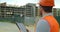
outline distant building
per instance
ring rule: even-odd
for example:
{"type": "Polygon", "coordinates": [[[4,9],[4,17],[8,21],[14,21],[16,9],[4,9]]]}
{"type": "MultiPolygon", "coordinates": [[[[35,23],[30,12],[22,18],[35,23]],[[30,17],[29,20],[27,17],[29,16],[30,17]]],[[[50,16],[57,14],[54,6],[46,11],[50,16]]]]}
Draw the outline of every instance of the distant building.
{"type": "Polygon", "coordinates": [[[23,22],[27,25],[34,24],[35,20],[35,19],[38,15],[38,6],[37,8],[36,4],[29,3],[24,6],[22,7],[25,7],[25,13],[24,11],[25,20],[24,21],[26,22],[23,22]]]}
{"type": "Polygon", "coordinates": [[[6,16],[7,18],[7,14],[9,16],[8,14],[10,14],[11,17],[13,13],[14,14],[22,14],[27,17],[32,17],[37,16],[38,10],[37,12],[38,8],[38,7],[35,6],[37,5],[29,3],[24,6],[20,7],[15,7],[5,6],[6,4],[5,2],[4,4],[0,6],[1,10],[0,8],[1,11],[0,11],[4,17],[6,16]],[[3,7],[3,5],[4,5],[4,6],[3,7]]]}
{"type": "Polygon", "coordinates": [[[52,12],[54,16],[60,16],[60,8],[53,8],[53,11],[52,12]]]}
{"type": "Polygon", "coordinates": [[[0,3],[0,6],[6,6],[6,2],[2,3],[0,3]]]}
{"type": "MultiPolygon", "coordinates": [[[[1,5],[0,8],[0,18],[11,18],[17,15],[20,15],[16,17],[18,17],[18,20],[20,16],[24,16],[24,20],[25,22],[24,21],[25,25],[27,22],[29,26],[29,24],[34,24],[34,20],[37,15],[38,17],[38,6],[37,8],[36,4],[29,3],[23,6],[18,7],[8,6],[6,4],[6,3],[2,5],[0,4],[1,5]]],[[[21,17],[21,19],[22,19],[22,18],[21,17]]],[[[20,20],[19,19],[19,21],[20,21],[20,20]]]]}
{"type": "Polygon", "coordinates": [[[27,5],[26,3],[25,10],[25,16],[28,17],[36,17],[37,16],[38,8],[36,5],[37,4],[28,3],[27,5]]]}

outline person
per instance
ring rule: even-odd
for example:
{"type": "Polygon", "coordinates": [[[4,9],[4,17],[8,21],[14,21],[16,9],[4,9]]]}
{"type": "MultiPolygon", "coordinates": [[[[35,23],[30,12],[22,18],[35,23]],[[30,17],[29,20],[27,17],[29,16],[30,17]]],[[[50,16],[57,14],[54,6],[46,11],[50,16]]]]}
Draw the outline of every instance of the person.
{"type": "Polygon", "coordinates": [[[59,25],[57,21],[53,15],[52,14],[52,9],[54,5],[54,0],[40,0],[39,4],[40,6],[40,15],[42,15],[42,18],[40,19],[39,20],[36,27],[36,32],[59,32],[59,25]]]}

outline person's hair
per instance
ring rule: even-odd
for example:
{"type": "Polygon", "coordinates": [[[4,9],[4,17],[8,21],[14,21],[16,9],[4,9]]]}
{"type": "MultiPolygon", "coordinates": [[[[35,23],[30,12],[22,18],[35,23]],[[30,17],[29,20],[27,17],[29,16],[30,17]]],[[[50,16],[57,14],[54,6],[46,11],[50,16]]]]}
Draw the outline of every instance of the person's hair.
{"type": "Polygon", "coordinates": [[[52,6],[41,6],[45,12],[49,13],[52,12],[52,6]]]}

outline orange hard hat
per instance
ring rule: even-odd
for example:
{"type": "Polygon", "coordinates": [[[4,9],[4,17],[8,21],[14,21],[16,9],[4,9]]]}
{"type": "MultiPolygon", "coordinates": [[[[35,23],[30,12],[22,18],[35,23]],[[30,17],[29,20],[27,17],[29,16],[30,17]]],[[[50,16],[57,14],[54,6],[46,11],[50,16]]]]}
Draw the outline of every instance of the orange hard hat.
{"type": "Polygon", "coordinates": [[[54,0],[40,0],[39,3],[39,5],[46,6],[54,6],[54,0]]]}

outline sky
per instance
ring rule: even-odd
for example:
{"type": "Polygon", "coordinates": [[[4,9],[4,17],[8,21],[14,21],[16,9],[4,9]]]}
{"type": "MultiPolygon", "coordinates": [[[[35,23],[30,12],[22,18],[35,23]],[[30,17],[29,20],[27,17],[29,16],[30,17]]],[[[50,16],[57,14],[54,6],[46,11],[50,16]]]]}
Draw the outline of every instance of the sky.
{"type": "MultiPolygon", "coordinates": [[[[6,2],[8,4],[15,5],[22,6],[28,3],[36,3],[36,4],[40,1],[38,0],[0,0],[0,3],[6,2]]],[[[60,8],[60,0],[55,0],[55,6],[53,7],[57,8],[60,8]]]]}

